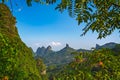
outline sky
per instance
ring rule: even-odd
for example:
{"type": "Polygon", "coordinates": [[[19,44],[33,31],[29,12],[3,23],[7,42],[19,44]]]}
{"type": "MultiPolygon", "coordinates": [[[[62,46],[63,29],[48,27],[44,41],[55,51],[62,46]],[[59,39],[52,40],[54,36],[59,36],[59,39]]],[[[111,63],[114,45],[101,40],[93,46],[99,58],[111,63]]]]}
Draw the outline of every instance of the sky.
{"type": "MultiPolygon", "coordinates": [[[[45,47],[49,46],[48,45],[52,46],[52,49],[56,51],[57,51],[65,47],[66,43],[70,45],[69,46],[76,49],[81,49],[79,48],[86,49],[91,49],[91,47],[95,47],[96,44],[102,45],[106,43],[113,42],[120,43],[120,36],[117,30],[111,35],[106,37],[107,38],[101,39],[97,39],[97,33],[93,33],[90,31],[84,36],[81,37],[80,35],[81,35],[83,31],[81,30],[84,28],[85,24],[83,23],[79,25],[75,19],[76,18],[72,18],[68,15],[67,11],[65,11],[62,13],[56,10],[55,9],[56,4],[54,5],[41,5],[37,3],[35,3],[31,6],[33,7],[28,7],[25,2],[20,2],[13,10],[13,14],[16,18],[17,22],[16,25],[18,29],[19,34],[22,40],[28,47],[32,47],[35,52],[38,47],[46,46],[45,47]]],[[[17,0],[19,1],[21,0],[17,0]]]]}

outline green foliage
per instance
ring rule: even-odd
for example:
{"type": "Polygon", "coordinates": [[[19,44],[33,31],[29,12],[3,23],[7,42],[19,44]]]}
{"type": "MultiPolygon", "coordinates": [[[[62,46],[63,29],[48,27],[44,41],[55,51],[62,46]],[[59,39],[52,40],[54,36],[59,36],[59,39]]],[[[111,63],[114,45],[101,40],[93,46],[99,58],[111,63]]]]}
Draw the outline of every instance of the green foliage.
{"type": "MultiPolygon", "coordinates": [[[[21,41],[17,32],[15,25],[16,20],[15,19],[10,12],[9,8],[4,5],[5,4],[0,4],[0,79],[4,79],[6,78],[10,80],[41,80],[41,79],[45,80],[48,78],[42,73],[41,75],[41,72],[45,71],[45,66],[42,62],[41,59],[34,60],[33,57],[32,51],[21,41]]],[[[48,71],[53,71],[55,75],[50,75],[50,78],[54,80],[119,80],[120,78],[120,51],[119,52],[120,45],[116,45],[112,50],[106,49],[96,50],[91,53],[73,53],[76,54],[74,61],[65,66],[61,68],[53,69],[57,67],[56,66],[52,66],[48,68],[48,71]]],[[[61,0],[61,3],[58,5],[56,9],[60,10],[58,11],[62,11],[66,8],[69,12],[70,16],[76,16],[77,19],[79,24],[82,22],[84,22],[88,23],[86,27],[84,29],[85,33],[84,31],[83,36],[89,30],[95,31],[99,33],[98,39],[99,38],[106,37],[106,36],[111,34],[115,29],[120,29],[120,4],[119,0],[114,1],[114,0],[105,1],[101,0],[102,1],[94,0],[81,0],[83,1],[75,0],[76,1],[70,0],[61,0]]],[[[64,49],[58,52],[64,56],[67,54],[65,54],[61,53],[66,51],[68,55],[68,53],[71,49],[64,49]]],[[[47,1],[45,2],[50,4],[56,2],[56,0],[44,0],[47,1]]],[[[31,0],[26,0],[29,6],[30,5],[32,0],[31,0]]],[[[59,57],[60,55],[56,58],[56,60],[60,59],[59,57]]],[[[39,2],[39,0],[35,1],[39,2]]]]}
{"type": "MultiPolygon", "coordinates": [[[[84,31],[82,35],[84,35],[90,30],[92,30],[92,32],[96,32],[98,33],[98,37],[99,39],[104,38],[108,35],[109,35],[116,29],[118,29],[120,32],[120,13],[119,15],[120,11],[120,1],[118,0],[108,0],[110,1],[106,0],[61,0],[61,1],[56,8],[58,10],[61,12],[65,11],[63,10],[68,10],[70,16],[75,17],[78,22],[79,25],[80,23],[85,22],[86,24],[86,25],[83,30],[84,31]]],[[[53,1],[51,0],[45,0],[48,1],[53,1]]]]}
{"type": "Polygon", "coordinates": [[[89,30],[93,30],[91,31],[94,32],[96,31],[98,34],[98,38],[103,38],[107,36],[108,35],[109,35],[116,29],[120,30],[120,13],[119,15],[120,11],[120,1],[118,0],[108,0],[110,1],[104,0],[61,0],[61,3],[55,8],[58,9],[60,11],[62,11],[66,9],[67,9],[70,15],[71,16],[75,16],[77,21],[78,21],[78,25],[79,24],[83,22],[87,23],[83,30],[84,31],[82,35],[85,35],[89,30]]]}
{"type": "Polygon", "coordinates": [[[22,42],[17,32],[17,30],[15,26],[16,19],[15,21],[15,19],[12,15],[8,7],[3,4],[0,4],[0,15],[1,13],[0,20],[1,22],[0,27],[0,79],[3,79],[7,77],[10,80],[41,80],[41,76],[40,76],[37,68],[36,63],[33,57],[32,51],[22,42]]]}
{"type": "Polygon", "coordinates": [[[42,78],[42,80],[48,80],[48,78],[46,72],[46,66],[40,58],[37,58],[36,61],[36,65],[39,72],[39,76],[40,74],[42,78]]]}
{"type": "Polygon", "coordinates": [[[120,55],[119,56],[115,56],[113,52],[114,51],[112,51],[108,49],[102,49],[100,50],[96,50],[91,53],[77,53],[77,55],[74,61],[72,62],[68,65],[67,65],[62,69],[57,72],[54,77],[55,79],[53,80],[118,80],[120,79],[119,75],[120,77],[120,65],[119,61],[120,55]]]}
{"type": "Polygon", "coordinates": [[[120,55],[119,51],[120,53],[120,44],[118,44],[111,50],[113,50],[115,55],[117,56],[120,55]]]}

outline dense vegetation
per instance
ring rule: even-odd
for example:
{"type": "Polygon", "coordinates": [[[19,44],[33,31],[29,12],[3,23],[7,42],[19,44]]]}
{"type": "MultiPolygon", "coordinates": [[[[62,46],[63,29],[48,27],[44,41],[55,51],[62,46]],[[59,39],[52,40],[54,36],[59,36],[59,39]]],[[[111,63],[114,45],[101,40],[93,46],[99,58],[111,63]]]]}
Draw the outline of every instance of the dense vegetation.
{"type": "MultiPolygon", "coordinates": [[[[120,78],[120,62],[119,64],[120,58],[120,44],[114,43],[115,42],[111,42],[100,46],[101,45],[96,44],[96,48],[95,46],[94,50],[86,50],[82,49],[76,50],[72,48],[71,49],[67,43],[66,47],[57,52],[48,53],[44,53],[44,51],[47,49],[43,47],[42,48],[38,48],[38,52],[36,56],[36,58],[41,56],[43,59],[44,63],[48,66],[47,68],[47,72],[49,79],[50,80],[119,80],[120,78]],[[45,61],[47,60],[48,62],[45,61]]],[[[50,50],[51,52],[51,49],[50,50]]]]}
{"type": "MultiPolygon", "coordinates": [[[[8,7],[3,4],[0,4],[0,79],[9,80],[7,79],[12,80],[41,80],[40,70],[38,70],[38,66],[36,66],[36,61],[34,59],[32,52],[21,40],[18,34],[17,30],[15,26],[16,21],[14,17],[12,15],[8,7]]],[[[39,68],[41,65],[43,64],[39,65],[39,68]]]]}
{"type": "Polygon", "coordinates": [[[50,78],[54,80],[119,80],[120,78],[120,52],[116,52],[116,49],[119,50],[120,50],[120,45],[118,45],[117,44],[116,48],[115,48],[111,50],[109,49],[105,49],[95,50],[91,52],[93,53],[74,53],[78,56],[76,56],[74,61],[65,66],[57,71],[53,76],[52,74],[50,78]],[[117,47],[119,46],[119,48],[117,47]]]}

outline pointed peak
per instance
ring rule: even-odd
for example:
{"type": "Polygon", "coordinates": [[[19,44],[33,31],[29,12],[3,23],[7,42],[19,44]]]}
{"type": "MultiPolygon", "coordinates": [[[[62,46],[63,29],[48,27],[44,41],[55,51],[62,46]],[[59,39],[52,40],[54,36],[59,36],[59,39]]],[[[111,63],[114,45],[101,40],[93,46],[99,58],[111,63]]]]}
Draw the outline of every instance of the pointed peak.
{"type": "Polygon", "coordinates": [[[96,47],[101,45],[97,44],[96,43],[96,47]]]}
{"type": "Polygon", "coordinates": [[[99,49],[100,47],[100,45],[98,44],[96,44],[96,49],[99,49]]]}
{"type": "Polygon", "coordinates": [[[39,46],[37,49],[41,49],[39,46]]]}
{"type": "Polygon", "coordinates": [[[45,49],[45,47],[43,45],[41,48],[45,49]]]}
{"type": "Polygon", "coordinates": [[[66,47],[69,47],[69,44],[66,44],[66,47]]]}
{"type": "Polygon", "coordinates": [[[50,45],[46,48],[49,50],[52,50],[52,47],[50,45]]]}

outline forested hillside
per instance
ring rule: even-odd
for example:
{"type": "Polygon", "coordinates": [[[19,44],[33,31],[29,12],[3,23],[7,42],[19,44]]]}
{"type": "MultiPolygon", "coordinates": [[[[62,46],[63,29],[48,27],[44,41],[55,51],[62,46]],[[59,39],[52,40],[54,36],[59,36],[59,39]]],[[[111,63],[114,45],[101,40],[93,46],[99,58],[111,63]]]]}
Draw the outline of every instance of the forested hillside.
{"type": "Polygon", "coordinates": [[[57,80],[119,80],[120,78],[120,52],[116,52],[115,50],[120,50],[120,47],[118,48],[119,45],[116,45],[116,48],[112,49],[113,50],[108,49],[104,49],[96,50],[92,51],[92,53],[76,53],[78,52],[74,53],[77,54],[74,61],[70,63],[67,65],[66,65],[62,68],[56,71],[56,69],[53,69],[54,75],[53,73],[50,77],[50,79],[57,80]]]}
{"type": "MultiPolygon", "coordinates": [[[[47,72],[50,80],[108,80],[110,79],[115,80],[119,80],[120,78],[120,65],[119,61],[120,55],[120,44],[112,42],[108,43],[107,43],[98,47],[97,45],[95,49],[94,47],[94,50],[88,50],[82,49],[76,50],[68,46],[70,45],[66,44],[66,47],[62,49],[59,51],[46,54],[42,53],[42,58],[46,65],[47,63],[47,72]],[[49,62],[46,62],[47,60],[49,62]],[[46,58],[46,61],[45,60],[46,58]]],[[[39,48],[38,48],[39,50],[41,49],[39,48]]],[[[41,54],[41,53],[39,53],[37,54],[41,54]]],[[[39,57],[38,55],[36,56],[39,57]]],[[[42,48],[41,50],[43,50],[42,48]]],[[[44,49],[45,51],[45,48],[44,49]]]]}
{"type": "MultiPolygon", "coordinates": [[[[35,61],[31,50],[23,43],[18,34],[17,29],[15,25],[16,21],[15,17],[13,16],[12,15],[9,9],[6,5],[2,4],[0,4],[0,80],[2,79],[3,80],[41,80],[42,78],[41,79],[41,74],[39,73],[41,73],[38,69],[36,65],[36,61],[35,61]]],[[[39,65],[40,66],[43,64],[39,65]]]]}

